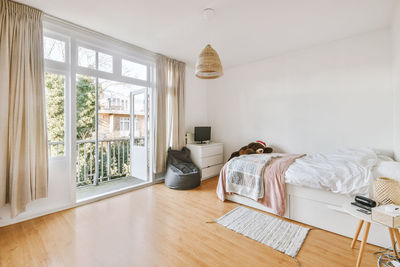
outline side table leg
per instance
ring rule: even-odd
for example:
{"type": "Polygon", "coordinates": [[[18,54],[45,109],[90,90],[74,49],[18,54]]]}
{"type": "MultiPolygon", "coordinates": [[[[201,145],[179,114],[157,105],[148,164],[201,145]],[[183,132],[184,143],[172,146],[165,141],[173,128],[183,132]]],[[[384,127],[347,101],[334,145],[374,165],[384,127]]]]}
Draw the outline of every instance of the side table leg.
{"type": "Polygon", "coordinates": [[[354,248],[356,243],[358,239],[359,234],[362,228],[364,221],[362,220],[360,220],[358,226],[354,237],[352,241],[351,246],[352,250],[354,248]]]}
{"type": "Polygon", "coordinates": [[[400,234],[398,229],[394,228],[392,228],[392,232],[394,232],[397,242],[397,243],[400,249],[400,234]]]}
{"type": "Polygon", "coordinates": [[[394,235],[394,231],[396,231],[395,229],[388,227],[390,237],[392,244],[393,250],[396,256],[397,259],[398,257],[397,248],[394,235]]]}
{"type": "Polygon", "coordinates": [[[367,222],[364,231],[363,239],[361,245],[358,258],[357,260],[356,267],[359,267],[361,264],[361,262],[365,247],[365,245],[367,241],[368,236],[371,223],[369,222],[367,222]]]}

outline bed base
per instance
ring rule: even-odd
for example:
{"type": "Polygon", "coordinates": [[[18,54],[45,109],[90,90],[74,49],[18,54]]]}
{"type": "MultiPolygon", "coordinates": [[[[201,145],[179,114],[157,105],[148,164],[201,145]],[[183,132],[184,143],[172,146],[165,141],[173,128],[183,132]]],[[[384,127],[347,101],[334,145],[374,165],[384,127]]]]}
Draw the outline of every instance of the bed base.
{"type": "MultiPolygon", "coordinates": [[[[357,228],[358,220],[343,210],[343,205],[352,201],[351,197],[326,191],[286,184],[286,211],[284,217],[299,222],[341,235],[352,238],[357,228]]],[[[374,245],[387,248],[391,248],[391,242],[387,233],[387,227],[377,224],[372,224],[370,234],[367,242],[374,245]]],[[[276,214],[272,210],[255,201],[245,197],[237,195],[227,195],[225,199],[270,213],[276,214]]],[[[349,249],[352,241],[349,238],[349,249]]]]}

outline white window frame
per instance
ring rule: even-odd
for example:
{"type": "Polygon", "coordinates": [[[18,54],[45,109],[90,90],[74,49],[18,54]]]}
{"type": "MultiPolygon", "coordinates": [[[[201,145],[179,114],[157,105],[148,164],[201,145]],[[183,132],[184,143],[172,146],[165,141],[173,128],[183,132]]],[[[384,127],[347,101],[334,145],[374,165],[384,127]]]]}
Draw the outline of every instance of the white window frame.
{"type": "Polygon", "coordinates": [[[70,84],[70,40],[67,36],[45,29],[43,35],[47,37],[61,41],[65,42],[65,62],[56,61],[49,59],[44,58],[44,73],[52,73],[62,75],[65,77],[64,86],[64,154],[62,155],[53,156],[49,155],[49,160],[64,160],[70,156],[70,151],[69,134],[67,125],[69,125],[69,116],[66,115],[69,114],[69,107],[68,103],[70,102],[69,94],[70,84]]]}
{"type": "Polygon", "coordinates": [[[98,50],[97,51],[97,59],[96,57],[97,61],[96,63],[97,67],[96,65],[97,68],[96,69],[100,72],[106,73],[110,73],[110,72],[99,70],[99,53],[101,53],[105,55],[112,56],[112,70],[111,74],[112,73],[116,72],[114,70],[114,57],[111,55],[105,52],[98,50]]]}
{"type": "MultiPolygon", "coordinates": [[[[66,60],[65,64],[58,62],[46,62],[45,66],[47,71],[57,70],[61,71],[66,75],[66,82],[64,99],[65,111],[65,153],[62,158],[68,160],[71,179],[71,199],[76,203],[76,185],[75,181],[76,169],[76,151],[75,147],[76,143],[76,75],[80,74],[99,78],[131,84],[148,88],[149,103],[152,102],[155,86],[155,68],[156,54],[149,51],[104,35],[49,16],[44,16],[43,21],[45,35],[60,40],[67,40],[66,47],[66,60]],[[78,66],[77,53],[78,45],[96,51],[96,68],[98,68],[98,52],[113,56],[113,73],[90,69],[78,66]],[[147,81],[126,77],[121,75],[121,70],[122,58],[128,60],[147,66],[147,81]]],[[[152,140],[154,140],[154,134],[153,127],[150,127],[149,132],[150,141],[149,146],[150,153],[149,158],[149,183],[155,182],[155,176],[153,172],[154,145],[152,140]]],[[[150,108],[148,116],[152,120],[154,112],[153,108],[150,108]]]]}
{"type": "Polygon", "coordinates": [[[154,65],[149,63],[142,60],[135,59],[132,55],[127,54],[123,54],[105,49],[95,44],[90,44],[86,41],[80,39],[76,41],[76,45],[71,49],[73,57],[75,58],[75,62],[78,62],[78,53],[77,51],[78,47],[83,47],[92,50],[96,51],[96,69],[92,69],[76,65],[76,73],[88,76],[120,82],[149,88],[153,86],[153,82],[151,81],[150,70],[154,65]],[[147,74],[148,80],[135,79],[130,77],[122,76],[121,65],[122,67],[122,59],[124,59],[147,66],[147,74]],[[98,52],[99,52],[113,56],[113,73],[106,72],[98,70],[98,52]]]}

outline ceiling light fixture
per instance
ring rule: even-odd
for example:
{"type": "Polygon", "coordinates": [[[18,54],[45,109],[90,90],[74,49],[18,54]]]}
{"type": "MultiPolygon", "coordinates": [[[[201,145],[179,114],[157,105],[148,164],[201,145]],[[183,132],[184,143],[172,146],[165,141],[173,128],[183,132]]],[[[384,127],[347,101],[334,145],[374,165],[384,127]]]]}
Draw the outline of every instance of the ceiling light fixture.
{"type": "MultiPolygon", "coordinates": [[[[223,76],[223,69],[218,53],[212,48],[209,43],[201,52],[197,60],[195,74],[198,78],[205,79],[214,79],[223,76]]],[[[209,21],[209,18],[215,14],[215,10],[211,8],[207,8],[203,10],[203,15],[206,20],[209,21]]]]}

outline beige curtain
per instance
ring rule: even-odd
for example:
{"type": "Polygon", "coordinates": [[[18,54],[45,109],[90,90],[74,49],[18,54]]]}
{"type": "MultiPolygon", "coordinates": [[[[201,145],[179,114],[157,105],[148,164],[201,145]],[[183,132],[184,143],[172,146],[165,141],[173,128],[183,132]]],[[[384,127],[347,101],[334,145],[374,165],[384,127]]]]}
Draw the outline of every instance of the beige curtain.
{"type": "Polygon", "coordinates": [[[6,0],[0,0],[0,207],[10,202],[12,218],[25,210],[28,203],[39,198],[47,197],[48,171],[47,139],[45,117],[43,45],[42,12],[27,6],[6,0]]]}
{"type": "Polygon", "coordinates": [[[154,172],[159,173],[165,170],[166,164],[167,151],[170,146],[173,149],[181,149],[185,144],[184,121],[184,98],[185,76],[185,63],[160,55],[157,57],[156,74],[155,105],[153,105],[156,109],[155,114],[156,114],[154,130],[155,130],[155,145],[154,172]]]}

